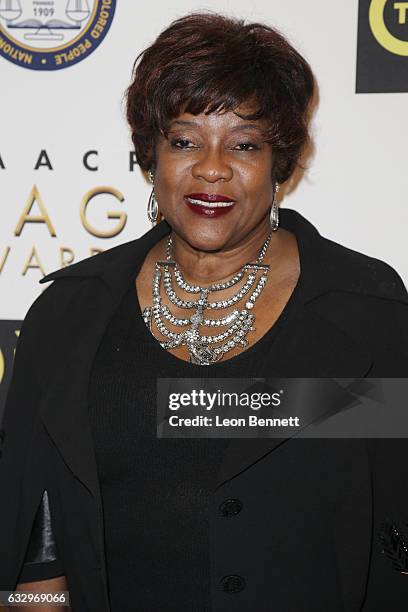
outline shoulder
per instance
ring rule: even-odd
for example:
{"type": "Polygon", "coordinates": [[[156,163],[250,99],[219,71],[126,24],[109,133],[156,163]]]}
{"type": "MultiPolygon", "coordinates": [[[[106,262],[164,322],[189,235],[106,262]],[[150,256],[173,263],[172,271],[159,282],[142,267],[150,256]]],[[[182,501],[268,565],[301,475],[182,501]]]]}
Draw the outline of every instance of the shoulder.
{"type": "Polygon", "coordinates": [[[104,251],[83,259],[80,261],[56,270],[47,275],[39,281],[42,284],[50,281],[59,280],[65,278],[81,278],[97,276],[103,276],[106,271],[113,265],[120,266],[120,263],[127,260],[134,255],[138,250],[139,241],[144,237],[112,247],[104,251]]]}
{"type": "Polygon", "coordinates": [[[59,325],[64,327],[74,316],[74,311],[78,317],[80,310],[78,304],[91,303],[98,292],[103,288],[107,296],[117,293],[128,283],[139,262],[168,229],[167,224],[160,224],[136,239],[113,247],[75,263],[52,272],[40,280],[40,284],[50,283],[33,302],[24,319],[22,328],[20,333],[23,338],[46,337],[59,325]]]}
{"type": "Polygon", "coordinates": [[[115,278],[120,279],[125,276],[129,269],[135,266],[142,259],[143,259],[153,246],[158,242],[170,231],[170,227],[166,221],[162,221],[138,238],[111,248],[73,264],[57,270],[46,276],[40,281],[42,283],[68,277],[74,278],[97,277],[110,281],[115,278]]]}
{"type": "Polygon", "coordinates": [[[298,241],[299,252],[301,261],[301,277],[303,273],[304,288],[308,298],[313,299],[329,292],[341,292],[354,294],[355,298],[372,297],[383,298],[408,303],[408,296],[406,288],[399,274],[394,268],[384,261],[347,247],[321,234],[317,228],[299,212],[292,209],[282,209],[282,226],[295,234],[298,241]]]}
{"type": "Polygon", "coordinates": [[[17,344],[17,349],[20,353],[23,349],[30,351],[34,348],[38,352],[44,344],[45,340],[53,334],[56,328],[69,310],[71,304],[85,280],[77,278],[63,278],[46,287],[37,297],[30,306],[24,318],[21,328],[17,344]]]}
{"type": "Polygon", "coordinates": [[[321,237],[325,268],[331,279],[332,288],[358,294],[359,295],[400,301],[408,304],[408,294],[404,283],[398,272],[390,265],[384,261],[359,252],[327,238],[321,237]]]}
{"type": "Polygon", "coordinates": [[[32,304],[27,312],[24,322],[28,324],[33,322],[44,323],[51,315],[52,319],[65,308],[69,307],[70,301],[78,297],[78,292],[82,294],[88,287],[91,293],[96,284],[108,279],[110,274],[114,274],[119,278],[123,272],[123,265],[127,262],[132,261],[138,249],[139,238],[116,246],[81,260],[75,263],[56,270],[47,275],[38,282],[42,285],[49,283],[32,304]]]}
{"type": "Polygon", "coordinates": [[[356,342],[356,347],[363,347],[370,354],[375,365],[371,375],[388,376],[406,375],[408,364],[408,295],[405,285],[398,272],[386,262],[346,247],[329,239],[320,237],[317,252],[321,261],[317,263],[315,271],[325,277],[323,281],[319,281],[325,290],[314,296],[307,305],[307,309],[335,326],[356,342]]]}

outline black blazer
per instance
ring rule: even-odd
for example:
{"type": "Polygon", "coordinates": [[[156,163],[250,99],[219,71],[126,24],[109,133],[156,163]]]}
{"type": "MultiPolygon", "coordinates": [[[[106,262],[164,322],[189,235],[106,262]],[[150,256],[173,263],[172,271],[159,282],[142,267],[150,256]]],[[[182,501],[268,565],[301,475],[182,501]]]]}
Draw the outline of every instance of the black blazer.
{"type": "MultiPolygon", "coordinates": [[[[401,523],[408,520],[408,442],[402,439],[378,440],[232,439],[225,454],[211,502],[211,594],[214,612],[228,611],[331,612],[402,612],[408,605],[408,577],[397,571],[383,551],[377,534],[385,517],[401,523]],[[239,499],[243,506],[239,513],[225,512],[225,500],[239,499]]],[[[68,582],[74,612],[109,612],[105,562],[101,498],[87,410],[87,388],[92,362],[105,328],[149,249],[170,230],[165,220],[138,239],[47,275],[41,282],[54,281],[32,305],[21,329],[1,432],[3,451],[0,463],[0,543],[0,590],[14,590],[21,569],[36,514],[48,496],[57,548],[68,582]]],[[[279,359],[272,369],[287,377],[408,377],[408,294],[398,274],[387,264],[343,247],[321,236],[307,220],[293,210],[281,210],[281,225],[296,234],[300,251],[303,304],[276,339],[279,359]]]]}

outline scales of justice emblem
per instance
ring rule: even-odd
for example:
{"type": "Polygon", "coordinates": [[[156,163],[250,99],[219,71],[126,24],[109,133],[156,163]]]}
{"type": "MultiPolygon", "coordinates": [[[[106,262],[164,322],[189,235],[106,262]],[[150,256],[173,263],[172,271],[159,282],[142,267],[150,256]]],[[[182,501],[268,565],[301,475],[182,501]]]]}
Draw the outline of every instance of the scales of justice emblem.
{"type": "Polygon", "coordinates": [[[64,46],[77,36],[84,28],[92,15],[93,1],[80,0],[0,0],[0,20],[5,22],[2,28],[7,30],[8,34],[19,43],[40,50],[62,45],[64,46]]]}

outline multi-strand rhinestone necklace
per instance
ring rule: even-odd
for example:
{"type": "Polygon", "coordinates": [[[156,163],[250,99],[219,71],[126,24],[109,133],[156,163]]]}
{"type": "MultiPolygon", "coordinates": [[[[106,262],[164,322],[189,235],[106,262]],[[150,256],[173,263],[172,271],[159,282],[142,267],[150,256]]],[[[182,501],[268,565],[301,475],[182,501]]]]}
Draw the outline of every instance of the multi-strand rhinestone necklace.
{"type": "Polygon", "coordinates": [[[143,318],[150,331],[164,349],[170,349],[185,345],[188,349],[190,362],[200,365],[211,365],[237,346],[246,347],[248,343],[247,336],[250,331],[255,331],[254,325],[255,317],[252,310],[267,281],[269,265],[262,263],[272,236],[272,231],[262,246],[255,262],[246,264],[227,281],[215,283],[205,287],[189,284],[185,279],[178,265],[173,258],[173,242],[170,234],[168,238],[166,248],[166,260],[156,261],[152,289],[152,305],[143,309],[143,318]],[[162,283],[169,301],[180,308],[194,311],[184,318],[176,317],[162,301],[161,292],[162,283]],[[211,294],[233,287],[242,280],[244,281],[234,294],[226,299],[210,301],[211,294]],[[206,318],[206,311],[217,311],[236,306],[242,299],[246,299],[244,308],[234,310],[218,318],[206,318]],[[183,299],[176,294],[176,286],[188,293],[198,295],[197,299],[183,299]],[[200,333],[203,326],[217,331],[221,327],[226,329],[212,335],[207,335],[200,333]],[[163,341],[156,337],[153,330],[154,326],[167,339],[163,341]],[[175,327],[186,328],[179,332],[173,331],[167,326],[165,320],[175,327]]]}

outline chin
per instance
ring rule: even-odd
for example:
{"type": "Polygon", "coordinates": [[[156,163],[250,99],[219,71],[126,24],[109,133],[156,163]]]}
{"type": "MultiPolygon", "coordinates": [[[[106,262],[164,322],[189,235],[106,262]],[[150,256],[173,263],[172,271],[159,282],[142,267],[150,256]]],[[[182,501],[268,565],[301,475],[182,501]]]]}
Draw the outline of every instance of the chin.
{"type": "Polygon", "coordinates": [[[173,229],[178,234],[192,247],[198,250],[208,252],[218,251],[224,248],[234,236],[234,232],[231,231],[231,227],[226,227],[217,221],[211,220],[211,221],[193,225],[183,224],[179,226],[177,224],[173,225],[169,222],[173,229]]]}
{"type": "Polygon", "coordinates": [[[188,235],[182,236],[190,246],[197,250],[205,252],[216,252],[224,249],[228,241],[227,236],[223,239],[215,236],[211,237],[205,236],[198,236],[196,235],[192,236],[188,235]]]}

